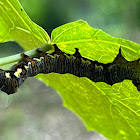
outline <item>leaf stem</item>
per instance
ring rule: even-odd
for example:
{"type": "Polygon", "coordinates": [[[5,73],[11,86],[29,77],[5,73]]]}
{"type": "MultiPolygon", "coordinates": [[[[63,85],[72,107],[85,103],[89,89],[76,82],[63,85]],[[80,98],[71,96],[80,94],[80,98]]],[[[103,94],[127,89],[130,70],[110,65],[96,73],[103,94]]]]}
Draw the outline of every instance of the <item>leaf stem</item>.
{"type": "MultiPolygon", "coordinates": [[[[21,54],[22,53],[18,54],[6,57],[0,59],[0,66],[15,62],[20,61],[22,58],[21,54]]],[[[50,44],[46,44],[44,45],[39,49],[44,52],[48,51],[52,49],[52,45],[50,44]]],[[[25,54],[29,56],[33,56],[37,55],[37,52],[35,48],[34,50],[26,51],[25,54]]]]}

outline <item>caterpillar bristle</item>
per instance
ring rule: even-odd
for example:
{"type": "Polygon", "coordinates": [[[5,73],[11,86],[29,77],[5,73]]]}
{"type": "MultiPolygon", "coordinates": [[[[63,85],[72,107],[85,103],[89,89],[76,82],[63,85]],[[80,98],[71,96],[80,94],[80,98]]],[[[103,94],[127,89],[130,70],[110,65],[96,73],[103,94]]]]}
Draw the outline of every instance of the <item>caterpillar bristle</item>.
{"type": "Polygon", "coordinates": [[[37,50],[36,48],[36,50],[38,54],[41,53],[45,53],[38,48],[37,50]]]}
{"type": "Polygon", "coordinates": [[[24,53],[21,54],[21,55],[23,59],[26,58],[30,57],[24,53]]]}
{"type": "Polygon", "coordinates": [[[75,48],[75,53],[72,55],[78,58],[81,58],[82,57],[80,53],[78,48],[75,48]]]}
{"type": "Polygon", "coordinates": [[[60,55],[64,53],[65,52],[63,52],[58,48],[56,44],[53,44],[54,48],[54,52],[51,54],[55,54],[60,55]]]}

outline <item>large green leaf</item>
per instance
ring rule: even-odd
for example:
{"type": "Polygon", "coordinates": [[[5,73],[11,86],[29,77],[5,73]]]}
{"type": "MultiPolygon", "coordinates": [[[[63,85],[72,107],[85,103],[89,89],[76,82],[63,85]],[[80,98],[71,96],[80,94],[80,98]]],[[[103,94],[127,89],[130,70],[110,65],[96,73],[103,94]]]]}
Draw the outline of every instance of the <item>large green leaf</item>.
{"type": "Polygon", "coordinates": [[[95,130],[101,133],[105,136],[110,139],[116,140],[120,140],[124,139],[131,140],[133,139],[138,140],[140,137],[139,138],[140,132],[140,102],[139,98],[140,94],[137,90],[133,85],[131,81],[126,80],[121,83],[116,84],[112,86],[112,87],[106,84],[101,82],[97,83],[93,82],[86,78],[79,78],[75,76],[68,74],[63,75],[51,73],[52,74],[45,75],[41,74],[37,76],[58,91],[63,98],[64,102],[64,106],[65,106],[80,116],[80,118],[84,121],[86,125],[89,130],[95,130]]]}
{"type": "Polygon", "coordinates": [[[60,49],[68,53],[72,53],[74,52],[74,48],[79,48],[79,50],[82,55],[83,56],[93,60],[97,60],[100,62],[105,63],[112,62],[117,54],[120,47],[121,45],[124,57],[128,60],[135,60],[139,58],[140,57],[139,55],[140,45],[137,44],[133,42],[118,38],[111,37],[111,36],[98,29],[94,29],[91,27],[85,22],[81,20],[75,22],[63,25],[53,30],[51,37],[53,43],[55,43],[58,45],[60,49]]]}
{"type": "Polygon", "coordinates": [[[36,48],[41,46],[46,43],[50,40],[48,34],[40,27],[33,22],[32,22],[23,9],[17,0],[0,0],[0,42],[3,42],[11,40],[16,41],[26,50],[28,50],[36,48]]]}
{"type": "MultiPolygon", "coordinates": [[[[139,134],[140,136],[140,103],[139,98],[140,92],[137,91],[136,87],[134,87],[131,81],[127,80],[123,81],[122,83],[118,83],[112,86],[100,82],[96,83],[86,78],[79,78],[75,76],[68,74],[63,75],[51,73],[52,74],[44,75],[41,74],[36,77],[42,80],[47,84],[51,86],[58,91],[64,100],[64,105],[71,110],[77,114],[84,121],[86,125],[89,130],[95,130],[101,133],[108,138],[113,139],[119,140],[124,139],[140,139],[139,134]]],[[[126,59],[131,60],[135,60],[139,58],[139,50],[140,46],[137,44],[126,40],[114,38],[108,35],[100,30],[91,28],[86,22],[80,20],[75,22],[63,25],[53,30],[51,39],[52,43],[56,43],[59,47],[59,48],[68,53],[74,53],[74,48],[78,48],[83,56],[93,60],[97,60],[104,63],[112,62],[118,52],[120,46],[122,46],[123,55],[126,59]]],[[[31,21],[19,4],[16,0],[0,0],[0,31],[1,29],[0,38],[0,42],[11,40],[17,41],[26,50],[30,50],[37,47],[42,45],[50,40],[46,32],[41,28],[31,21]]]]}
{"type": "MultiPolygon", "coordinates": [[[[38,78],[40,78],[47,84],[51,86],[58,91],[64,100],[64,105],[79,115],[86,125],[89,130],[96,130],[101,133],[108,138],[113,139],[140,139],[139,134],[140,136],[140,108],[139,99],[140,93],[132,83],[132,81],[126,80],[121,83],[118,83],[112,86],[100,82],[98,83],[93,82],[86,78],[80,78],[67,74],[63,75],[57,74],[52,73],[47,75],[38,75],[38,78]]],[[[139,58],[138,51],[140,47],[138,44],[122,39],[114,38],[108,35],[100,30],[91,28],[86,22],[80,20],[75,22],[64,25],[57,28],[52,32],[52,42],[58,44],[59,48],[68,53],[74,53],[74,48],[78,48],[83,56],[93,60],[97,60],[104,63],[112,62],[118,53],[120,45],[122,47],[123,55],[126,59],[130,60],[134,60],[139,58]]]]}

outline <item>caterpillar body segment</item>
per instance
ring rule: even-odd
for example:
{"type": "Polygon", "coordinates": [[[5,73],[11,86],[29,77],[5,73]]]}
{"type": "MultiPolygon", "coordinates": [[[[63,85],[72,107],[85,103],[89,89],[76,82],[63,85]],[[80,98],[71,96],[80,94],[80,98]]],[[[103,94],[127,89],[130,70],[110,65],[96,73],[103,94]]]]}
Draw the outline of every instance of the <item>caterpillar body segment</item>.
{"type": "Polygon", "coordinates": [[[78,48],[75,48],[75,53],[73,54],[74,55],[63,52],[58,48],[56,44],[54,44],[54,52],[52,53],[48,53],[40,51],[42,50],[37,49],[38,55],[34,57],[30,57],[24,54],[25,53],[21,54],[23,58],[24,59],[13,66],[12,66],[10,70],[4,70],[0,69],[0,89],[8,94],[12,94],[16,92],[17,90],[24,82],[28,77],[32,77],[40,73],[44,73],[45,74],[53,72],[62,74],[69,73],[79,77],[86,77],[95,82],[104,82],[110,85],[112,85],[116,83],[121,82],[125,79],[133,80],[132,81],[133,83],[137,88],[140,92],[140,65],[139,60],[132,61],[128,61],[122,56],[120,47],[119,52],[118,54],[112,63],[104,64],[97,61],[93,61],[84,57],[82,57],[80,53],[78,48]]]}

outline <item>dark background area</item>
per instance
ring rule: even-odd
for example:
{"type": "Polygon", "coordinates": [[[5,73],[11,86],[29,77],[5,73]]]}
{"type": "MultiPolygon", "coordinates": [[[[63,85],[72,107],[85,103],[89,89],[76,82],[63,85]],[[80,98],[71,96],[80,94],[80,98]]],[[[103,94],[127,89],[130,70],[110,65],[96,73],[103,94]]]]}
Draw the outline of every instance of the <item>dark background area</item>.
{"type": "MultiPolygon", "coordinates": [[[[2,92],[0,92],[0,140],[57,140],[102,140],[106,139],[103,136],[91,131],[89,132],[87,131],[85,126],[79,118],[73,113],[67,109],[63,107],[63,102],[60,96],[51,88],[46,86],[45,84],[34,78],[29,78],[22,86],[17,93],[9,96],[2,92]]],[[[59,0],[19,0],[24,9],[32,20],[39,25],[45,29],[48,33],[50,35],[53,29],[63,24],[81,19],[87,21],[89,25],[95,28],[101,29],[112,36],[127,39],[135,42],[140,43],[139,37],[140,33],[140,10],[139,6],[140,4],[140,0],[127,1],[117,0],[107,0],[109,1],[101,0],[59,0]]],[[[3,57],[11,55],[22,52],[23,50],[17,43],[13,42],[9,42],[5,43],[0,43],[0,57],[3,57]]]]}

